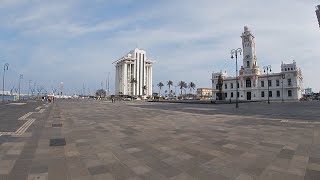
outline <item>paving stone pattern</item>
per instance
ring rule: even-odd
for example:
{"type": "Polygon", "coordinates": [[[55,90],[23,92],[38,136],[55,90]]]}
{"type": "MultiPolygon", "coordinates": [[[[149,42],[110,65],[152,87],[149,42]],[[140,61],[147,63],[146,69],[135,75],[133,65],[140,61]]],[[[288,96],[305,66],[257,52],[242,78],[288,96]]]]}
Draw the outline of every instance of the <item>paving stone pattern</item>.
{"type": "Polygon", "coordinates": [[[90,180],[133,179],[142,180],[146,179],[193,180],[197,179],[210,180],[300,180],[304,179],[309,180],[320,179],[320,125],[316,123],[320,116],[313,111],[320,112],[320,103],[297,102],[289,103],[276,103],[270,104],[260,103],[240,104],[240,109],[235,109],[233,105],[217,105],[207,104],[201,105],[136,102],[120,102],[112,103],[105,101],[83,100],[60,100],[50,105],[47,112],[37,114],[36,120],[27,131],[25,136],[18,137],[8,136],[0,136],[0,179],[57,180],[90,180]],[[65,138],[65,146],[50,146],[50,139],[65,138]],[[302,114],[300,119],[294,114],[298,112],[291,113],[292,109],[297,109],[302,114]],[[62,126],[53,126],[53,124],[62,124],[62,126]],[[268,116],[268,112],[273,115],[268,116]],[[311,123],[301,123],[307,121],[311,123]]]}

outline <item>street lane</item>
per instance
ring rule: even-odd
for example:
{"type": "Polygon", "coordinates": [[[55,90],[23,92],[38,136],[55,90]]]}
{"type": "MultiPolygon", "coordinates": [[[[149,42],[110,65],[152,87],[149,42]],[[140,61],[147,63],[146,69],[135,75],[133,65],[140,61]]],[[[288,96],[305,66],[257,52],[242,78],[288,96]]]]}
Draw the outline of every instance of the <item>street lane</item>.
{"type": "Polygon", "coordinates": [[[44,102],[40,101],[28,101],[26,102],[18,103],[14,102],[12,103],[0,104],[0,132],[14,132],[26,122],[18,119],[24,115],[30,112],[35,112],[35,108],[36,108],[44,104],[44,102]]]}

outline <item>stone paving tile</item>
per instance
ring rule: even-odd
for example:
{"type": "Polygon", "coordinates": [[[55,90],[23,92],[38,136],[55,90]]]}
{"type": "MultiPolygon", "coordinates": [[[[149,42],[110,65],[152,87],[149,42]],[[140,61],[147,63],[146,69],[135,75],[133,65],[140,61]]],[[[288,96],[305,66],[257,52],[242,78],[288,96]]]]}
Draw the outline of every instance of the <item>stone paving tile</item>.
{"type": "Polygon", "coordinates": [[[280,172],[271,170],[267,170],[261,175],[260,179],[263,180],[274,180],[278,179],[289,180],[303,180],[304,178],[303,176],[299,176],[287,173],[280,172]]]}
{"type": "Polygon", "coordinates": [[[48,173],[40,173],[38,174],[29,174],[27,180],[48,180],[48,173]]]}
{"type": "Polygon", "coordinates": [[[317,171],[308,169],[306,172],[305,178],[303,179],[308,180],[314,180],[319,179],[320,175],[320,171],[317,171]]]}
{"type": "Polygon", "coordinates": [[[170,178],[169,180],[195,180],[197,179],[187,174],[183,173],[182,173],[178,175],[170,178]]]}
{"type": "Polygon", "coordinates": [[[138,175],[142,175],[149,172],[151,169],[149,167],[145,166],[138,166],[130,168],[138,175]]]}
{"type": "Polygon", "coordinates": [[[296,103],[288,104],[289,108],[274,103],[270,105],[258,104],[242,104],[241,109],[235,109],[229,105],[213,105],[218,111],[211,111],[212,105],[201,105],[131,102],[118,102],[114,104],[102,101],[92,101],[88,100],[80,101],[69,100],[56,102],[52,105],[51,110],[35,116],[36,120],[29,130],[30,136],[20,137],[0,136],[0,162],[5,161],[12,163],[11,167],[7,164],[2,170],[7,174],[0,174],[0,178],[18,178],[22,179],[39,177],[53,179],[182,179],[230,179],[234,180],[249,179],[319,179],[320,159],[320,128],[311,123],[307,124],[281,123],[279,119],[289,119],[289,121],[303,121],[309,117],[314,121],[320,118],[320,114],[311,117],[305,110],[306,106],[315,112],[320,110],[317,106],[303,105],[296,103]],[[48,147],[48,140],[54,137],[66,137],[67,145],[63,147],[48,147]],[[290,109],[295,108],[305,115],[294,114],[290,109]],[[61,128],[52,128],[53,123],[63,123],[61,128]],[[245,109],[252,109],[251,113],[245,109]]]}
{"type": "Polygon", "coordinates": [[[15,163],[15,160],[0,160],[0,174],[9,174],[11,171],[15,163]]]}
{"type": "Polygon", "coordinates": [[[195,168],[188,170],[187,173],[188,174],[191,176],[192,176],[197,179],[206,180],[218,179],[221,180],[226,180],[230,179],[226,177],[209,171],[207,171],[199,167],[195,167],[195,168]]]}
{"type": "Polygon", "coordinates": [[[107,173],[108,171],[108,170],[107,166],[103,165],[98,165],[100,166],[93,166],[88,168],[88,170],[91,175],[102,174],[107,173]]]}
{"type": "Polygon", "coordinates": [[[277,157],[280,158],[288,159],[292,159],[293,155],[294,155],[294,151],[289,149],[282,149],[278,155],[277,157]]]}
{"type": "Polygon", "coordinates": [[[112,175],[113,174],[107,173],[103,174],[101,174],[93,175],[92,178],[94,180],[115,180],[112,175]]]}

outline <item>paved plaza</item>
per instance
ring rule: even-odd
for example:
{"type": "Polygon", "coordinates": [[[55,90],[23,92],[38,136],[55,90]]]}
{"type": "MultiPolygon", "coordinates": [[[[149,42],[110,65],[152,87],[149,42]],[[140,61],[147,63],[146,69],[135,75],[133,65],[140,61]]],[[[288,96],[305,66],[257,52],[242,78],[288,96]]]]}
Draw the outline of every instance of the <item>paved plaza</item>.
{"type": "Polygon", "coordinates": [[[207,180],[254,180],[258,179],[267,180],[316,180],[320,178],[320,102],[264,103],[246,103],[240,104],[240,108],[236,109],[234,104],[188,104],[145,102],[141,101],[112,103],[106,101],[84,100],[60,100],[50,104],[39,101],[33,101],[22,103],[0,104],[0,180],[12,179],[21,180],[65,180],[107,180],[111,179],[128,180],[150,179],[189,180],[200,179],[207,180]]]}

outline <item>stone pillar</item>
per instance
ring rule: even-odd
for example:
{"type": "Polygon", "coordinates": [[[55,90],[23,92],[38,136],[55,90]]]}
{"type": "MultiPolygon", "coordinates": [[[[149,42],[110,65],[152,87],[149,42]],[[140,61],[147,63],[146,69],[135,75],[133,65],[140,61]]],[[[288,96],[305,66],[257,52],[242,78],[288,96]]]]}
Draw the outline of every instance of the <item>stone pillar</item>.
{"type": "Polygon", "coordinates": [[[152,94],[153,84],[152,83],[153,79],[151,78],[153,77],[152,70],[152,66],[150,66],[150,77],[149,75],[150,79],[150,85],[149,92],[151,96],[152,94]]]}
{"type": "Polygon", "coordinates": [[[127,78],[127,65],[124,61],[123,66],[123,81],[122,79],[123,83],[122,82],[123,89],[123,95],[127,95],[127,85],[128,87],[127,78]]]}

